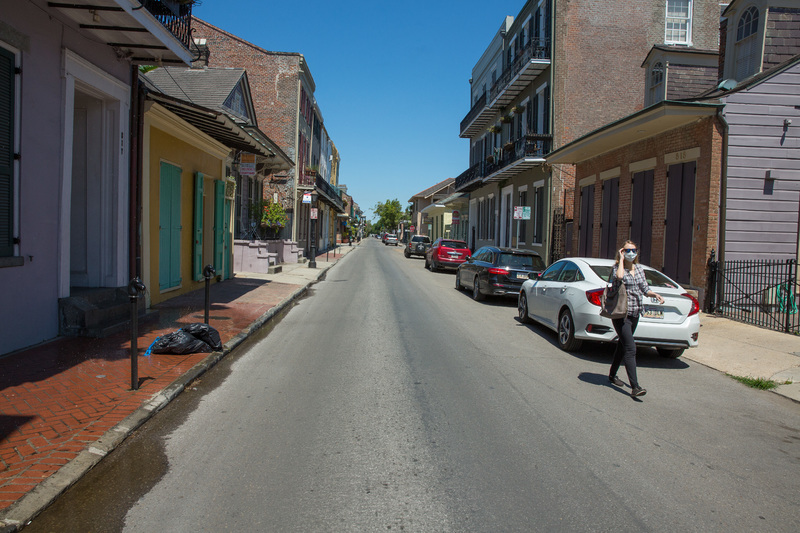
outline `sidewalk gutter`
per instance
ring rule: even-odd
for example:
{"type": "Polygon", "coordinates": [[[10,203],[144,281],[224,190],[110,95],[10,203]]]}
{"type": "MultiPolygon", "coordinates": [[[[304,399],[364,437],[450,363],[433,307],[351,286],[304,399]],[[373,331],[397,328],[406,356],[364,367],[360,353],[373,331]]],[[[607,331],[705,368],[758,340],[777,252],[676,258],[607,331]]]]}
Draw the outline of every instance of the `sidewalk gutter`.
{"type": "MultiPolygon", "coordinates": [[[[334,266],[358,246],[350,248],[339,260],[319,270],[314,278],[305,281],[303,285],[266,312],[223,345],[223,351],[213,352],[165,388],[154,395],[139,408],[105,433],[88,448],[80,452],[78,456],[55,472],[10,507],[0,512],[0,533],[12,533],[20,530],[51,504],[65,491],[74,484],[137,429],[184,391],[187,386],[214,366],[223,358],[278,314],[304,295],[310,286],[316,283],[334,266]]],[[[294,268],[308,268],[305,263],[294,268]]]]}

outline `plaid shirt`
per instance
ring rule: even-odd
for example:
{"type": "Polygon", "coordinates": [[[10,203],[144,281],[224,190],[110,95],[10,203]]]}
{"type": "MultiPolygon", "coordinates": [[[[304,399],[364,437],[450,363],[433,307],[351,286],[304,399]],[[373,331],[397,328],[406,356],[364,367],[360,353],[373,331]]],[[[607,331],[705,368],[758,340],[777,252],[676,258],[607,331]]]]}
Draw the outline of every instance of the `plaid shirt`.
{"type": "MultiPolygon", "coordinates": [[[[651,290],[646,280],[643,268],[638,264],[634,264],[634,273],[632,276],[629,270],[625,269],[625,274],[622,281],[624,282],[627,295],[627,312],[628,316],[638,316],[643,314],[642,298],[651,290]]],[[[616,264],[612,273],[612,278],[616,279],[616,272],[617,268],[616,264]]]]}

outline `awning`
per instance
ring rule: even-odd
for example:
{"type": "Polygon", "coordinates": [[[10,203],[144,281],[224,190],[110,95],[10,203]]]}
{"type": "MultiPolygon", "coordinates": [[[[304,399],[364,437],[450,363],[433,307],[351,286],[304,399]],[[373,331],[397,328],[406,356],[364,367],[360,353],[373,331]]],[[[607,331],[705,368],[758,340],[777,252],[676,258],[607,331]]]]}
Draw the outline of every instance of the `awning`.
{"type": "Polygon", "coordinates": [[[691,102],[663,101],[639,112],[604,126],[550,153],[546,158],[547,164],[575,164],[627,145],[694,122],[707,117],[715,115],[724,104],[691,102]]]}
{"type": "Polygon", "coordinates": [[[446,206],[455,205],[467,205],[469,201],[469,194],[463,193],[456,193],[442,200],[438,203],[442,204],[446,206]]]}
{"type": "Polygon", "coordinates": [[[420,211],[420,212],[429,216],[436,216],[445,212],[448,211],[448,207],[442,203],[434,203],[427,206],[420,211]]]}

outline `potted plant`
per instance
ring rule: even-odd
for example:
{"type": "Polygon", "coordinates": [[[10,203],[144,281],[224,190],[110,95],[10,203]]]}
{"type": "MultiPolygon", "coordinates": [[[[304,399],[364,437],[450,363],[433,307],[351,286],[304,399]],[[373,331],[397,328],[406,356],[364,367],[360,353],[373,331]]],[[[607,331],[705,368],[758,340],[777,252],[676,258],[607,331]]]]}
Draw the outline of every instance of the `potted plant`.
{"type": "Polygon", "coordinates": [[[506,151],[512,151],[514,148],[514,143],[511,141],[509,141],[504,144],[503,149],[506,151]]]}
{"type": "Polygon", "coordinates": [[[511,115],[505,115],[500,117],[500,122],[503,123],[511,123],[512,121],[513,120],[511,115]]]}
{"type": "Polygon", "coordinates": [[[488,157],[487,155],[486,162],[490,164],[491,164],[495,162],[495,159],[493,155],[489,155],[488,157]]]}
{"type": "Polygon", "coordinates": [[[487,129],[488,132],[497,134],[501,132],[502,131],[500,126],[494,125],[493,125],[488,128],[487,129]]]}
{"type": "Polygon", "coordinates": [[[525,111],[525,106],[520,105],[516,105],[512,107],[511,111],[515,114],[520,114],[525,111]]]}

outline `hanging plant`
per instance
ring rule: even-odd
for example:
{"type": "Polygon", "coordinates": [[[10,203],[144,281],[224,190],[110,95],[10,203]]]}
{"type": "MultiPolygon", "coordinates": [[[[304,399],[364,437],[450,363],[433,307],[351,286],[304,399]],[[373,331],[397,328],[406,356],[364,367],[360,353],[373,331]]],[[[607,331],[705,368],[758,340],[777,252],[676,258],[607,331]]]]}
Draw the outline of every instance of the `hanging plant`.
{"type": "Polygon", "coordinates": [[[261,221],[261,226],[275,229],[284,227],[288,221],[288,219],[285,210],[281,204],[273,202],[270,202],[264,206],[261,221]]]}
{"type": "Polygon", "coordinates": [[[512,121],[512,116],[510,115],[504,115],[506,116],[501,116],[500,121],[502,123],[511,123],[512,121]]]}
{"type": "Polygon", "coordinates": [[[488,128],[487,129],[488,132],[497,134],[501,132],[502,131],[500,126],[494,125],[493,125],[488,128]]]}
{"type": "Polygon", "coordinates": [[[515,105],[517,106],[512,107],[511,111],[515,114],[520,114],[525,111],[525,106],[519,105],[515,105]]]}

